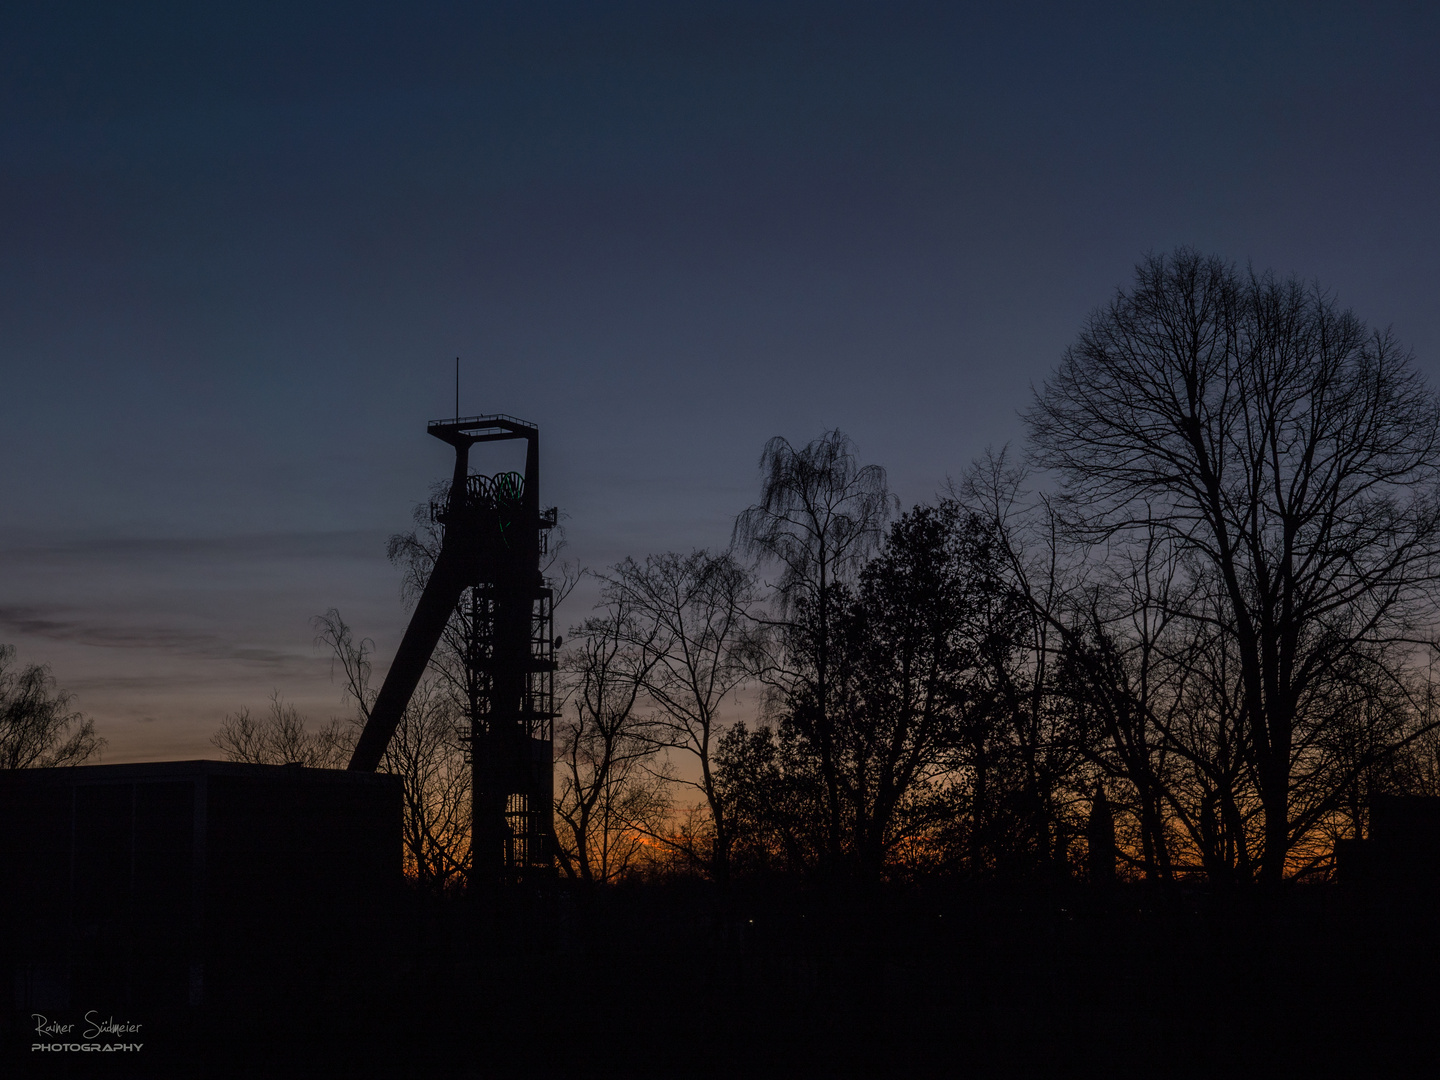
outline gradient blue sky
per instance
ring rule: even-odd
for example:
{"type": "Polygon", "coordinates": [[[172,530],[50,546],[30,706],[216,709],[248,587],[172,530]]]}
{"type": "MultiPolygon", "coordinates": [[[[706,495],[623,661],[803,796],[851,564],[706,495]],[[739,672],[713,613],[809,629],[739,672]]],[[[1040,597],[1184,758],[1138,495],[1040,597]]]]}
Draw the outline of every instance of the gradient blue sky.
{"type": "MultiPolygon", "coordinates": [[[[280,691],[317,720],[343,708],[308,620],[334,605],[389,658],[407,618],[383,546],[449,462],[424,423],[453,411],[452,359],[463,357],[462,411],[515,413],[541,425],[545,499],[567,512],[572,555],[596,568],[629,554],[726,544],[732,519],[757,493],[756,457],[773,433],[801,442],[837,425],[889,473],[905,503],[926,498],[986,447],[1020,440],[1018,413],[1092,308],[1106,300],[1145,252],[1183,244],[1322,282],[1371,323],[1394,326],[1432,380],[1440,375],[1437,10],[1433,4],[1026,5],[778,3],[261,4],[6,4],[0,23],[0,639],[52,667],[110,742],[106,761],[214,756],[206,740],[225,713],[280,691]]],[[[559,613],[562,625],[586,614],[583,592],[559,613]]]]}

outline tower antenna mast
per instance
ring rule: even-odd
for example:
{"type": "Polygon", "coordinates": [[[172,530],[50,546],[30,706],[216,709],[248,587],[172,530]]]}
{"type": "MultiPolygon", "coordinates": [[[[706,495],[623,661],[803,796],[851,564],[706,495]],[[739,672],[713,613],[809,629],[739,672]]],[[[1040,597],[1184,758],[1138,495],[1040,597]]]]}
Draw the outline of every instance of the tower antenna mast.
{"type": "Polygon", "coordinates": [[[348,767],[353,771],[376,772],[447,625],[460,610],[464,626],[466,686],[469,708],[462,734],[471,767],[471,888],[482,894],[502,886],[547,879],[553,870],[555,840],[552,820],[554,687],[553,592],[543,578],[541,564],[547,532],[556,525],[557,511],[540,509],[538,428],[534,425],[502,413],[429,423],[428,433],[455,448],[455,467],[448,493],[430,504],[431,520],[443,529],[441,546],[394,659],[371,708],[348,767]],[[472,448],[497,441],[525,442],[525,470],[486,476],[468,471],[472,448]]]}

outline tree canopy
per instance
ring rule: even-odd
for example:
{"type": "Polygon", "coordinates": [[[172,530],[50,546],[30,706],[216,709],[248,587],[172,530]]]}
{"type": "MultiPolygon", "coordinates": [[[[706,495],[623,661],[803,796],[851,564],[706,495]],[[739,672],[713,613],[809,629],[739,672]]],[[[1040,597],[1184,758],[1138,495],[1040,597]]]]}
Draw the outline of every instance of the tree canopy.
{"type": "Polygon", "coordinates": [[[99,755],[106,742],[95,734],[93,721],[72,708],[72,696],[58,688],[49,666],[31,663],[16,669],[14,646],[0,644],[0,768],[10,769],[77,765],[99,755]]]}

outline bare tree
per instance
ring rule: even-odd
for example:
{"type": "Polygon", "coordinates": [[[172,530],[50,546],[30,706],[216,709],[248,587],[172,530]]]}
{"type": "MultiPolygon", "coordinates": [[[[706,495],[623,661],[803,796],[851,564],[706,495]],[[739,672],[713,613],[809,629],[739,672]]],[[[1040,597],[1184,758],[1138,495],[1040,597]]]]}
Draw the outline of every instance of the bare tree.
{"type": "Polygon", "coordinates": [[[645,658],[643,684],[648,700],[656,706],[655,737],[665,745],[694,757],[700,777],[675,781],[695,789],[708,813],[708,830],[702,835],[691,829],[680,834],[688,856],[723,886],[729,879],[729,851],[733,840],[728,809],[717,781],[714,756],[721,730],[720,707],[746,679],[753,642],[750,610],[757,600],[754,576],[728,552],[716,554],[701,550],[685,555],[667,553],[648,557],[643,564],[627,558],[603,578],[605,600],[631,614],[632,642],[645,658]],[[704,851],[692,846],[703,839],[704,851]]]}
{"type": "Polygon", "coordinates": [[[406,867],[422,885],[443,890],[464,885],[470,862],[471,809],[471,769],[459,740],[459,724],[453,702],[433,677],[420,681],[382,758],[381,770],[402,778],[403,822],[406,867]]]}
{"type": "MultiPolygon", "coordinates": [[[[459,715],[455,702],[434,676],[423,679],[414,693],[381,760],[380,770],[402,778],[404,858],[407,871],[426,887],[444,889],[463,884],[469,862],[471,773],[460,739],[459,715]]],[[[335,767],[343,767],[358,731],[363,729],[376,694],[370,685],[372,643],[367,639],[356,640],[336,608],[314,619],[318,642],[332,652],[332,677],[337,664],[345,696],[356,707],[343,759],[335,767]]]]}
{"type": "Polygon", "coordinates": [[[1259,849],[1254,823],[1259,820],[1243,746],[1244,729],[1237,711],[1232,650],[1211,621],[1186,617],[1211,600],[1172,537],[1152,524],[1135,528],[1127,544],[1110,546],[1096,559],[1084,536],[1073,536],[1045,493],[1024,490],[1030,478],[1000,455],[983,458],[958,488],[967,505],[988,520],[1011,568],[1011,582],[1030,610],[1031,662],[1026,729],[1051,728],[1035,745],[1062,771],[1061,785],[1070,803],[1090,802],[1098,791],[1109,792],[1102,817],[1113,822],[1123,841],[1120,858],[1153,882],[1172,882],[1177,872],[1201,867],[1213,883],[1248,880],[1259,849]],[[1068,765],[1062,760],[1067,751],[1081,760],[1068,765]]]}
{"type": "Polygon", "coordinates": [[[738,515],[733,539],[742,553],[778,565],[782,573],[776,585],[782,636],[793,629],[797,605],[808,605],[813,615],[813,631],[806,635],[807,649],[799,650],[793,640],[785,650],[794,661],[768,675],[782,697],[805,697],[810,703],[824,789],[825,813],[830,854],[838,859],[842,845],[842,803],[831,708],[832,624],[836,585],[852,578],[880,541],[884,525],[899,504],[888,489],[885,471],[877,465],[858,466],[853,441],[834,429],[798,450],[778,435],[767,442],[759,463],[763,475],[761,501],[738,515]]]}
{"type": "MultiPolygon", "coordinates": [[[[1184,249],[1141,262],[1135,286],[1095,313],[1027,414],[1038,464],[1062,475],[1065,508],[1074,534],[1120,547],[1140,543],[1156,530],[1178,550],[1205,599],[1176,614],[1212,626],[1233,652],[1246,759],[1265,817],[1259,877],[1271,885],[1280,882],[1295,844],[1337,807],[1345,779],[1317,766],[1333,716],[1325,705],[1343,677],[1401,686],[1410,648],[1431,614],[1440,559],[1440,456],[1440,407],[1390,333],[1373,333],[1318,288],[1249,272],[1184,249]]],[[[1381,740],[1366,759],[1395,750],[1392,740],[1381,740]]]]}
{"type": "Polygon", "coordinates": [[[349,756],[353,736],[340,719],[335,718],[318,730],[308,730],[306,720],[293,705],[285,703],[277,690],[272,696],[266,716],[254,718],[247,707],[227,716],[210,740],[225,756],[227,760],[257,764],[296,764],[312,768],[343,768],[349,756]]]}
{"type": "Polygon", "coordinates": [[[649,837],[656,835],[667,808],[664,792],[666,777],[650,767],[658,748],[648,718],[639,709],[645,678],[655,658],[623,602],[614,602],[604,616],[593,618],[570,631],[570,645],[562,657],[562,679],[568,695],[557,727],[555,751],[560,779],[554,807],[563,827],[558,831],[560,860],[569,877],[588,886],[613,882],[643,862],[649,837]]]}
{"type": "Polygon", "coordinates": [[[29,664],[17,671],[12,667],[16,651],[9,645],[0,645],[0,769],[78,765],[99,754],[106,742],[94,734],[94,721],[71,709],[71,695],[57,687],[48,665],[29,664]]]}

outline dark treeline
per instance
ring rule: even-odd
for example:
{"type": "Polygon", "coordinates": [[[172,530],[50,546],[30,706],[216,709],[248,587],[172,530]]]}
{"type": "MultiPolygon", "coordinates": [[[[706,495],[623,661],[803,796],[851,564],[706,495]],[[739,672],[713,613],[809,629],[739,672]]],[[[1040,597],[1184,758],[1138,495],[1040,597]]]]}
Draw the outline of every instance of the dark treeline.
{"type": "Polygon", "coordinates": [[[1362,835],[1368,801],[1379,793],[1438,793],[1432,620],[1440,560],[1440,407],[1392,336],[1371,330],[1321,290],[1184,251],[1145,259],[1132,286],[1094,314],[1026,412],[1027,451],[989,455],[929,502],[900,513],[881,468],[861,465],[851,440],[836,430],[800,447],[776,437],[763,450],[761,499],[738,517],[730,550],[626,560],[601,576],[602,606],[572,633],[565,663],[568,699],[557,727],[557,824],[570,876],[596,884],[635,874],[782,875],[814,880],[1130,878],[1153,882],[1268,883],[1330,875],[1337,838],[1362,835]],[[759,705],[753,720],[733,722],[741,703],[759,705]]]}
{"type": "MultiPolygon", "coordinates": [[[[740,877],[836,882],[1140,880],[1233,886],[1330,877],[1338,840],[1365,835],[1369,803],[1381,794],[1440,794],[1440,732],[1432,674],[1440,540],[1440,404],[1390,333],[1373,331],[1321,289],[1184,250],[1143,260],[1132,284],[1095,312],[1025,411],[1026,444],[986,455],[930,500],[902,512],[881,467],[863,464],[850,438],[833,430],[802,446],[774,437],[761,454],[759,500],[738,516],[728,548],[629,558],[596,575],[601,604],[570,630],[559,656],[555,824],[561,873],[586,888],[638,877],[702,877],[724,888],[740,877]]],[[[406,870],[427,888],[461,886],[468,870],[469,773],[457,732],[475,694],[462,604],[381,765],[404,778],[406,870]]],[[[278,698],[266,717],[230,716],[214,740],[232,759],[342,766],[371,703],[370,650],[333,610],[315,621],[355,715],[313,732],[278,698]]],[[[422,505],[415,530],[390,540],[410,601],[420,594],[441,539],[422,505]]],[[[574,586],[578,570],[556,560],[558,597],[574,586]]]]}

